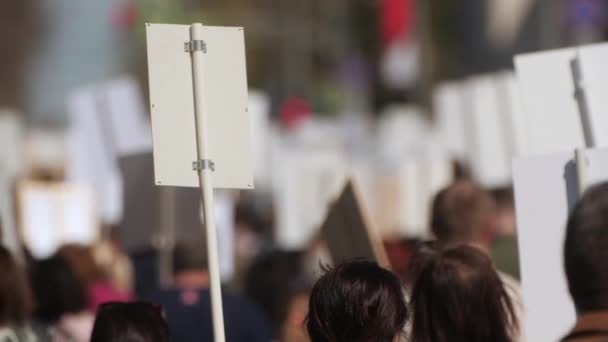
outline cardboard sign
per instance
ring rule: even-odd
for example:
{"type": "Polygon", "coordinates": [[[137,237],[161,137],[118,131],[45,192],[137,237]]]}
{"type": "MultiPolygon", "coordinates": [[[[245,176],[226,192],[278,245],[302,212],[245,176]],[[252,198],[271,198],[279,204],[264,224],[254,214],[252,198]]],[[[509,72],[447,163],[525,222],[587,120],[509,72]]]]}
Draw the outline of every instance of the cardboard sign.
{"type": "Polygon", "coordinates": [[[51,256],[59,248],[66,243],[87,244],[92,244],[98,239],[100,232],[94,205],[94,197],[90,189],[80,186],[61,183],[50,183],[26,182],[19,185],[18,190],[19,215],[21,219],[21,231],[24,244],[35,258],[45,258],[51,256]]]}
{"type": "Polygon", "coordinates": [[[334,264],[354,259],[361,258],[374,261],[383,266],[388,267],[388,260],[381,240],[377,232],[371,224],[367,215],[359,203],[357,191],[353,183],[349,181],[346,184],[340,196],[333,204],[330,208],[326,219],[321,227],[321,234],[326,243],[334,264]]]}
{"type": "MultiPolygon", "coordinates": [[[[514,160],[514,182],[520,264],[525,311],[525,328],[527,335],[527,341],[559,341],[575,323],[575,311],[568,290],[564,271],[563,250],[567,217],[576,202],[578,196],[576,166],[573,152],[564,152],[514,160]]],[[[591,183],[608,180],[608,149],[588,150],[587,157],[589,162],[588,176],[591,183]]]]}
{"type": "MultiPolygon", "coordinates": [[[[156,185],[194,187],[199,187],[198,173],[192,169],[192,162],[197,160],[197,151],[191,58],[189,52],[185,51],[184,44],[190,41],[190,26],[184,25],[146,24],[148,63],[152,120],[155,178],[156,185]]],[[[236,27],[218,27],[203,26],[206,48],[204,59],[204,74],[202,88],[204,101],[202,110],[206,116],[209,151],[209,159],[214,162],[213,184],[215,188],[237,188],[248,189],[253,188],[253,159],[251,151],[249,117],[247,113],[247,84],[244,39],[243,29],[236,27]]]]}

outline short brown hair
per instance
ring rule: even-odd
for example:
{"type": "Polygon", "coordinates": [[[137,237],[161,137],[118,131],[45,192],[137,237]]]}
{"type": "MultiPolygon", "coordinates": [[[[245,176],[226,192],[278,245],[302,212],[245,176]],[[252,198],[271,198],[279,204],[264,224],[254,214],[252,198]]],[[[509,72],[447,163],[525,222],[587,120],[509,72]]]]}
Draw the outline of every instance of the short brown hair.
{"type": "Polygon", "coordinates": [[[29,285],[23,272],[16,263],[11,254],[5,247],[0,246],[0,326],[20,325],[29,319],[32,309],[32,303],[29,285]]]}
{"type": "Polygon", "coordinates": [[[460,180],[439,192],[435,197],[432,206],[431,229],[436,238],[440,244],[453,244],[473,242],[477,239],[486,227],[486,225],[494,214],[496,209],[496,204],[494,198],[486,191],[474,182],[466,180],[460,180]]]}

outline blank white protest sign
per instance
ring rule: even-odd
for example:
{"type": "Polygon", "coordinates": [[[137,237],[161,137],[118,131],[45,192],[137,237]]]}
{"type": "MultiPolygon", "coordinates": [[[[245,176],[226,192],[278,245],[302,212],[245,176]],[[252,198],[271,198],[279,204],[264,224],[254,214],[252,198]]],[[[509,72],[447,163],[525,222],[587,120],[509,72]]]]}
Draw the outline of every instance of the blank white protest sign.
{"type": "Polygon", "coordinates": [[[608,43],[588,46],[521,55],[514,58],[525,111],[525,133],[527,142],[526,154],[548,153],[562,151],[584,146],[584,138],[579,109],[575,96],[575,81],[572,70],[572,63],[578,58],[582,69],[583,83],[587,97],[592,125],[597,147],[608,147],[608,118],[605,114],[608,107],[608,100],[603,91],[608,81],[608,66],[605,62],[608,57],[608,43]]]}
{"type": "MultiPolygon", "coordinates": [[[[564,271],[563,250],[567,217],[578,197],[576,166],[574,152],[563,152],[520,159],[514,161],[514,182],[520,264],[525,311],[525,328],[527,335],[527,341],[558,341],[573,327],[575,320],[575,312],[568,290],[564,271]]],[[[591,184],[608,179],[608,149],[594,149],[586,152],[589,163],[588,176],[591,184]]]]}
{"type": "MultiPolygon", "coordinates": [[[[150,90],[155,176],[156,185],[172,186],[199,187],[198,173],[192,169],[192,162],[197,160],[197,153],[191,60],[190,53],[185,50],[184,44],[190,41],[190,25],[146,24],[148,63],[150,90]]],[[[215,188],[236,188],[249,189],[253,188],[253,159],[251,151],[249,119],[247,112],[247,84],[244,39],[243,29],[236,27],[222,27],[202,26],[206,51],[203,58],[203,80],[201,86],[204,102],[201,109],[206,117],[209,149],[208,159],[214,161],[213,184],[215,188]]]]}
{"type": "Polygon", "coordinates": [[[598,44],[579,49],[578,60],[580,64],[583,82],[587,99],[591,123],[591,130],[597,146],[602,147],[608,146],[608,97],[606,91],[608,84],[608,44],[598,44]]]}
{"type": "Polygon", "coordinates": [[[582,128],[576,100],[574,96],[575,90],[570,63],[576,56],[576,49],[561,49],[553,51],[527,54],[516,56],[515,63],[522,96],[523,106],[526,112],[525,123],[525,132],[527,144],[525,151],[525,155],[544,153],[560,152],[583,146],[584,142],[582,128]]]}

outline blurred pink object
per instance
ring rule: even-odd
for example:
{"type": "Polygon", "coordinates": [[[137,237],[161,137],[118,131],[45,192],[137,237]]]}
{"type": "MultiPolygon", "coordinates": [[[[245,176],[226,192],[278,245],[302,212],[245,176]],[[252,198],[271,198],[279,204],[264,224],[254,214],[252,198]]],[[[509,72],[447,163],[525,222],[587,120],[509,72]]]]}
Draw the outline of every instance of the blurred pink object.
{"type": "Polygon", "coordinates": [[[89,291],[89,310],[92,312],[96,312],[99,305],[108,302],[128,302],[133,300],[133,295],[127,292],[119,290],[112,286],[109,282],[105,281],[99,281],[90,286],[89,291]]]}

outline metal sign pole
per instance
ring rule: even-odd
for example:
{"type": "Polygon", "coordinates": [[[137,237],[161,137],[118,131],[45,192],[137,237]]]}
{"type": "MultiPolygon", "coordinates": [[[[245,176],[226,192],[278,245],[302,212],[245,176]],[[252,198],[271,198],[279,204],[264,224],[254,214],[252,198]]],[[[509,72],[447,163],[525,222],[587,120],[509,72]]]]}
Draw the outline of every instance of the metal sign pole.
{"type": "Polygon", "coordinates": [[[219,265],[217,234],[215,223],[213,191],[213,176],[214,166],[213,161],[209,159],[209,148],[206,131],[207,125],[206,118],[207,114],[204,109],[203,88],[206,86],[203,81],[204,69],[204,56],[206,49],[203,34],[203,25],[198,23],[192,25],[190,29],[190,42],[186,42],[186,49],[191,53],[193,83],[196,129],[197,153],[198,160],[193,162],[193,169],[198,171],[200,188],[202,193],[201,218],[206,229],[206,236],[208,255],[208,265],[210,277],[210,288],[213,322],[214,338],[215,342],[225,342],[225,337],[219,265]]]}
{"type": "Polygon", "coordinates": [[[575,91],[574,96],[577,102],[582,126],[584,141],[584,147],[578,148],[575,151],[575,157],[577,173],[577,181],[579,196],[582,196],[588,186],[588,178],[587,172],[588,166],[588,161],[586,157],[586,148],[594,148],[596,145],[596,140],[593,131],[593,125],[590,113],[590,109],[586,91],[584,79],[579,52],[577,53],[576,58],[571,61],[571,68],[575,91]]]}

